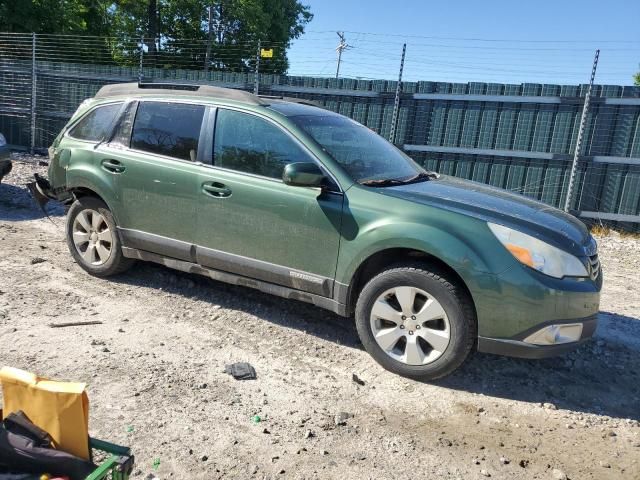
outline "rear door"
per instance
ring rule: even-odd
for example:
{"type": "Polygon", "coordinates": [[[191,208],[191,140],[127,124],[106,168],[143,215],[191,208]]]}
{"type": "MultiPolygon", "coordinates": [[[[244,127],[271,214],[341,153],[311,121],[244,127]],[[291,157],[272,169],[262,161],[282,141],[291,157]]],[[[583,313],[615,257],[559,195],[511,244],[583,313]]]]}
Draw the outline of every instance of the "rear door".
{"type": "Polygon", "coordinates": [[[193,248],[196,232],[195,224],[196,204],[200,199],[198,185],[199,160],[198,155],[199,140],[206,106],[195,104],[144,100],[130,105],[110,142],[98,148],[102,167],[116,179],[121,206],[117,221],[125,246],[153,252],[179,259],[193,260],[193,248]]]}
{"type": "Polygon", "coordinates": [[[296,162],[316,162],[315,157],[297,140],[276,123],[264,117],[234,109],[218,108],[215,123],[213,166],[202,166],[199,182],[197,260],[202,265],[326,296],[331,296],[338,253],[343,196],[338,187],[322,191],[318,188],[294,187],[284,184],[281,179],[284,165],[296,162]]]}

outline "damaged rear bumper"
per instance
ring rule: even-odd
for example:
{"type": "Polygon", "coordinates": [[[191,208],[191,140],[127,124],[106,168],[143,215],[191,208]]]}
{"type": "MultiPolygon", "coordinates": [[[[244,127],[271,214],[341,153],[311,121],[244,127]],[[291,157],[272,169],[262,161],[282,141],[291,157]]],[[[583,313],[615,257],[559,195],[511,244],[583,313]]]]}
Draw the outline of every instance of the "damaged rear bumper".
{"type": "Polygon", "coordinates": [[[43,209],[46,204],[51,200],[59,201],[62,203],[69,203],[73,198],[71,194],[66,189],[62,188],[54,189],[48,180],[36,173],[34,176],[34,181],[27,183],[26,185],[29,191],[39,206],[43,209]]]}

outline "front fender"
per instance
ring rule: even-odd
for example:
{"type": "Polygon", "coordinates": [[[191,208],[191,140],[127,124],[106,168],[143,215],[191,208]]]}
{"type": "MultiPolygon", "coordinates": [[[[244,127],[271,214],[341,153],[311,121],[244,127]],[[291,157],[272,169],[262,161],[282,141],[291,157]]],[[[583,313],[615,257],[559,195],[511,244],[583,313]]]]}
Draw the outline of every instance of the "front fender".
{"type": "Polygon", "coordinates": [[[342,283],[349,284],[358,268],[366,259],[379,252],[390,249],[399,248],[417,250],[438,258],[462,275],[466,271],[474,271],[480,273],[496,273],[506,270],[511,262],[493,235],[485,225],[480,222],[472,240],[456,232],[449,232],[434,226],[415,223],[394,223],[392,224],[373,225],[361,232],[353,241],[343,242],[339,257],[337,280],[342,283]],[[495,248],[486,247],[495,244],[495,248]],[[486,240],[481,237],[487,236],[486,240]]]}

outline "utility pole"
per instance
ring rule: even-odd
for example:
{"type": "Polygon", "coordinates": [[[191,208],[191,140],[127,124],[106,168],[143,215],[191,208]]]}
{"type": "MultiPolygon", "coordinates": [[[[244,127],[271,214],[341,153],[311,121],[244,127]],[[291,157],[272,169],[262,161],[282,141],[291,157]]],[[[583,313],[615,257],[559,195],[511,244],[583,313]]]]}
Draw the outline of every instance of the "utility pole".
{"type": "Polygon", "coordinates": [[[347,44],[345,37],[344,32],[336,32],[340,39],[340,43],[336,48],[338,55],[337,60],[336,79],[339,78],[339,73],[340,69],[342,52],[347,49],[352,48],[351,46],[347,44]]]}
{"type": "Polygon", "coordinates": [[[208,11],[208,36],[206,52],[204,70],[207,73],[209,68],[210,62],[211,50],[212,46],[213,14],[213,6],[209,4],[208,11]]]}
{"type": "Polygon", "coordinates": [[[399,75],[396,89],[392,119],[389,140],[391,143],[395,143],[396,130],[399,112],[400,97],[403,71],[405,59],[406,49],[406,42],[403,46],[400,65],[399,71],[399,75]]]}
{"type": "Polygon", "coordinates": [[[569,212],[573,198],[573,191],[575,187],[575,181],[577,173],[578,162],[582,152],[582,145],[589,107],[592,89],[596,73],[600,51],[597,49],[595,53],[589,85],[585,96],[578,134],[574,154],[564,208],[564,212],[569,212]]]}

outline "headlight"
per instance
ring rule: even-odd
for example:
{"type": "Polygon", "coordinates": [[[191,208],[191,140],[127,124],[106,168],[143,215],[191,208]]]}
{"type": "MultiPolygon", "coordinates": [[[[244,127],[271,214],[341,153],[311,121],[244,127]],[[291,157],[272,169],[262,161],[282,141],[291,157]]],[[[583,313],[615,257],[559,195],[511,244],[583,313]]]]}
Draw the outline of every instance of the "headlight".
{"type": "Polygon", "coordinates": [[[1,134],[0,135],[0,146],[5,146],[7,142],[6,141],[5,137],[1,134]]]}
{"type": "Polygon", "coordinates": [[[587,277],[588,273],[584,264],[576,257],[568,253],[531,236],[498,224],[488,223],[489,227],[496,237],[517,260],[526,265],[547,275],[557,278],[562,278],[566,276],[579,277],[587,277]]]}

